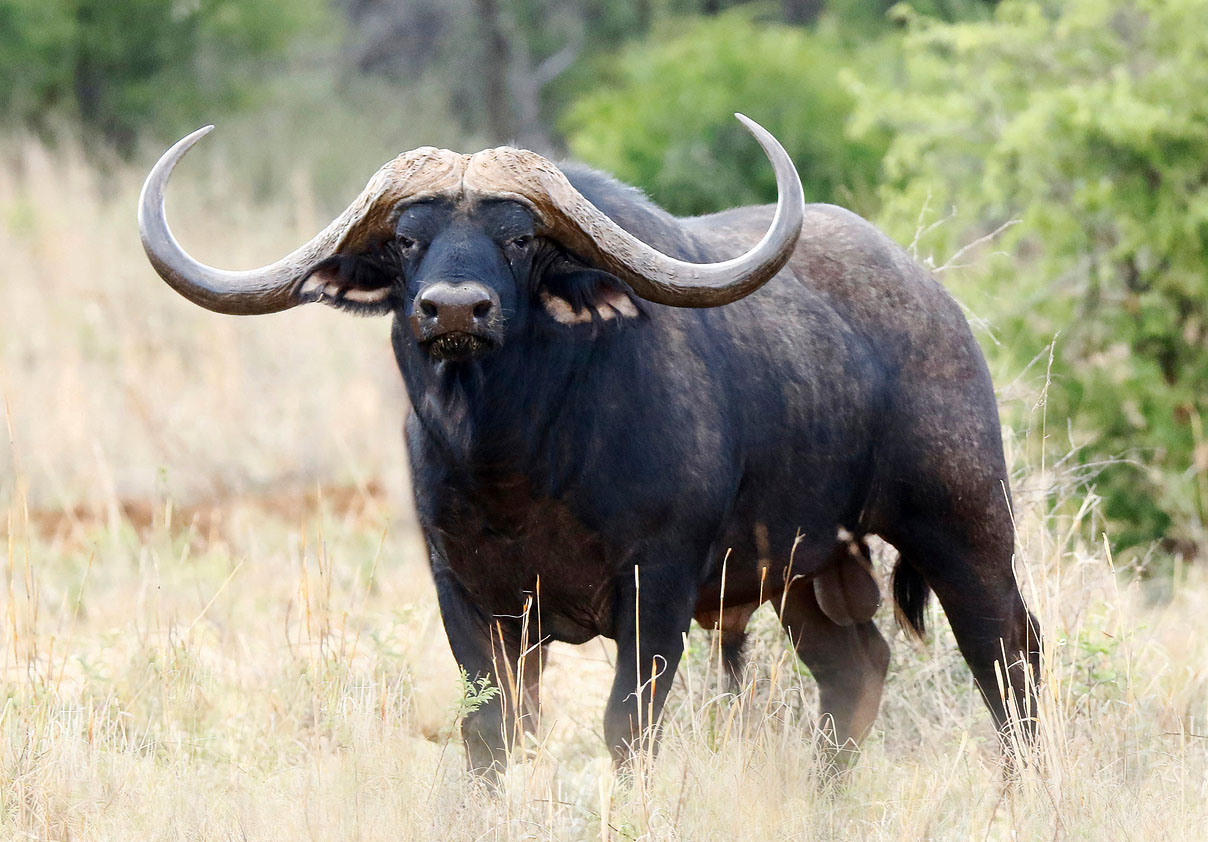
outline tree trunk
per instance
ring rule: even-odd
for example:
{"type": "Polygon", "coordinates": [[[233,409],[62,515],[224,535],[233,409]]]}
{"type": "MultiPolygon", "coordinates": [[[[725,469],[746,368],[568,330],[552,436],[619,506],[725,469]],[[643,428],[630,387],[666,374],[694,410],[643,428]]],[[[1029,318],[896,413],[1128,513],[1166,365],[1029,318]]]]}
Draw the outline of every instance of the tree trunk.
{"type": "Polygon", "coordinates": [[[787,23],[799,25],[807,25],[815,22],[825,7],[825,0],[782,0],[782,11],[784,18],[787,23]]]}
{"type": "Polygon", "coordinates": [[[508,82],[510,74],[511,53],[506,26],[502,18],[498,0],[473,0],[483,30],[484,62],[482,70],[485,98],[484,104],[488,131],[494,142],[507,142],[515,133],[508,82]]]}

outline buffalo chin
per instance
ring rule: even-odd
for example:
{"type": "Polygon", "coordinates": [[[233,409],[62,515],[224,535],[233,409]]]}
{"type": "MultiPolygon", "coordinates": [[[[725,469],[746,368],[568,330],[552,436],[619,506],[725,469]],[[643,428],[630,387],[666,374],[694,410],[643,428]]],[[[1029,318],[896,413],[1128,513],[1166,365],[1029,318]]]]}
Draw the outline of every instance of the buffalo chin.
{"type": "Polygon", "coordinates": [[[480,335],[457,331],[443,334],[428,341],[423,346],[429,355],[435,359],[443,361],[461,362],[468,361],[485,353],[494,347],[495,343],[488,338],[480,335]]]}

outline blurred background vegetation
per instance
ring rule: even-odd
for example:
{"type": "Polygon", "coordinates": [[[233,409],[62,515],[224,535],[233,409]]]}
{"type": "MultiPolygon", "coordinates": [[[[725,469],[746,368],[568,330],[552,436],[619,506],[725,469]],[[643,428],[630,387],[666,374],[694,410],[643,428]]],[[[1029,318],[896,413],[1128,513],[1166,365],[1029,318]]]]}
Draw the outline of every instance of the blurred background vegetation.
{"type": "MultiPolygon", "coordinates": [[[[1208,473],[1208,83],[1208,0],[918,0],[910,5],[871,0],[195,0],[0,0],[0,127],[11,136],[84,148],[98,170],[148,165],[166,144],[202,123],[219,123],[208,152],[253,195],[270,199],[301,172],[320,210],[339,210],[381,162],[422,143],[470,150],[507,141],[597,165],[638,186],[675,213],[699,213],[775,197],[771,172],[731,115],[743,110],[773,131],[795,157],[811,200],[842,204],[874,220],[931,264],[970,313],[1001,387],[1008,425],[1042,417],[1051,458],[1074,462],[1105,499],[1103,527],[1118,549],[1191,556],[1204,544],[1208,473]]],[[[10,208],[0,224],[17,225],[10,208]]]]}

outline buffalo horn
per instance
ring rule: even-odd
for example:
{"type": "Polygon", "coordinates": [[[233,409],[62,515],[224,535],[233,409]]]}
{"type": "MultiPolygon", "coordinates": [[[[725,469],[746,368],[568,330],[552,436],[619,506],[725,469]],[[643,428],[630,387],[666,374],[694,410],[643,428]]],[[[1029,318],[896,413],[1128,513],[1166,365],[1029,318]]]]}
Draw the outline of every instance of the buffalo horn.
{"type": "Polygon", "coordinates": [[[168,284],[190,301],[215,312],[242,315],[256,315],[281,311],[320,298],[321,282],[304,283],[312,268],[331,255],[368,246],[373,238],[389,236],[393,213],[400,201],[438,193],[459,182],[463,156],[426,146],[403,154],[380,169],[353,203],[314,238],[277,262],[253,270],[231,271],[210,267],[195,260],[179,245],[167,224],[164,208],[164,191],[170,174],[183,155],[214,127],[206,126],[181,139],[160,158],[145,181],[139,200],[138,221],[142,244],[155,270],[168,284]]]}
{"type": "Polygon", "coordinates": [[[800,179],[788,154],[769,132],[742,114],[735,115],[756,138],[772,163],[778,186],[778,201],[770,228],[756,245],[739,257],[715,263],[691,263],[666,255],[629,233],[580,194],[557,168],[536,154],[504,148],[480,153],[470,160],[465,186],[487,195],[525,199],[542,215],[548,235],[574,250],[582,253],[627,282],[638,295],[653,302],[682,307],[711,307],[730,303],[750,294],[772,278],[787,262],[800,235],[804,214],[804,197],[800,179]]]}

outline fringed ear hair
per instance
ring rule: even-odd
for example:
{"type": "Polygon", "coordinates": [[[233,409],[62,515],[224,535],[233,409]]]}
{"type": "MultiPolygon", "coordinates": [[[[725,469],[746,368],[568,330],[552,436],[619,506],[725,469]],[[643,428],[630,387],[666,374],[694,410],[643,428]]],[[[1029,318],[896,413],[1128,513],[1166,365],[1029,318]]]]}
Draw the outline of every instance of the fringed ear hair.
{"type": "Polygon", "coordinates": [[[377,315],[389,312],[395,304],[391,299],[395,283],[401,274],[401,268],[392,244],[388,243],[361,254],[336,254],[314,265],[299,282],[298,297],[305,301],[316,301],[361,315],[377,315]]]}
{"type": "Polygon", "coordinates": [[[567,261],[567,265],[553,269],[546,275],[538,292],[538,299],[545,312],[556,322],[566,325],[588,324],[638,318],[642,313],[638,300],[622,281],[608,272],[572,264],[567,261]]]}

